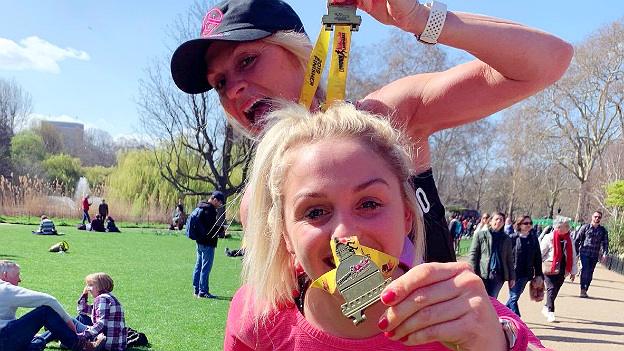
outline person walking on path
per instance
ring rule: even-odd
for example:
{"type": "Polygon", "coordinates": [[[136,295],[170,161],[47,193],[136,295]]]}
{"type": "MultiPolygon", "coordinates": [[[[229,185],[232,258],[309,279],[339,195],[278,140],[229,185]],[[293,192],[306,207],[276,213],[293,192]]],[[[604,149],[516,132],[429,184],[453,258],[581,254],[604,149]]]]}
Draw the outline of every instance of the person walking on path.
{"type": "Polygon", "coordinates": [[[89,211],[91,203],[89,201],[90,196],[88,193],[82,200],[82,208],[83,212],[82,223],[84,226],[85,222],[90,223],[91,221],[91,217],[90,219],[89,211]]]}
{"type": "Polygon", "coordinates": [[[604,259],[608,253],[609,242],[608,239],[608,232],[606,228],[600,224],[602,217],[602,212],[596,210],[593,214],[591,223],[582,225],[576,233],[575,240],[575,247],[580,256],[581,262],[580,291],[580,297],[584,298],[588,298],[587,291],[592,281],[595,268],[600,256],[600,251],[602,248],[602,258],[604,259]]]}
{"type": "Polygon", "coordinates": [[[512,244],[514,261],[514,268],[516,279],[514,286],[510,290],[509,297],[506,306],[519,316],[521,316],[518,304],[518,300],[522,294],[527,283],[536,278],[543,279],[541,254],[539,242],[535,233],[531,230],[532,220],[530,216],[521,216],[515,223],[515,232],[510,236],[512,244]]]}
{"type": "Polygon", "coordinates": [[[470,249],[469,261],[475,273],[480,276],[484,283],[488,295],[492,297],[497,298],[504,282],[508,280],[508,286],[511,290],[515,283],[515,275],[512,251],[512,245],[511,240],[503,229],[505,218],[504,214],[497,212],[492,217],[489,228],[484,229],[475,234],[470,249]]]}
{"type": "Polygon", "coordinates": [[[195,294],[198,298],[216,298],[209,292],[209,277],[212,267],[214,259],[214,252],[218,242],[217,232],[218,228],[217,224],[217,208],[222,207],[225,203],[225,198],[222,192],[218,191],[214,191],[208,201],[202,201],[198,204],[198,208],[201,209],[199,221],[200,220],[204,229],[204,233],[199,233],[196,239],[197,249],[197,257],[193,275],[193,283],[195,294]]]}
{"type": "Polygon", "coordinates": [[[458,214],[454,213],[450,218],[449,229],[453,238],[454,247],[455,253],[458,253],[459,249],[459,243],[461,238],[462,230],[462,223],[460,222],[458,214]]]}
{"type": "Polygon", "coordinates": [[[51,295],[19,287],[21,281],[20,266],[14,262],[0,259],[0,350],[5,351],[44,350],[46,343],[34,336],[43,326],[72,350],[77,351],[91,351],[99,349],[105,340],[105,336],[98,336],[94,342],[90,342],[83,336],[77,335],[75,326],[72,319],[57,300],[51,295]],[[31,311],[16,319],[16,312],[19,307],[34,308],[31,311]]]}
{"type": "Polygon", "coordinates": [[[570,235],[570,230],[569,219],[556,219],[554,223],[554,230],[544,236],[540,243],[542,259],[542,269],[545,277],[546,293],[546,304],[542,311],[548,322],[554,322],[556,319],[554,314],[555,310],[554,304],[560,289],[564,281],[566,276],[570,276],[570,280],[574,281],[577,271],[577,256],[570,235]]]}

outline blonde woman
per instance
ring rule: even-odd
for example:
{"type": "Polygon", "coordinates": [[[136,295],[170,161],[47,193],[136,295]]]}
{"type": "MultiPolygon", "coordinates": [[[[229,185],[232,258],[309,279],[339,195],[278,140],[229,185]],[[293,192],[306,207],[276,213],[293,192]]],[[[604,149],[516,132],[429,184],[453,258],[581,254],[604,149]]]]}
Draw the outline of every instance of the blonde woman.
{"type": "Polygon", "coordinates": [[[539,341],[516,315],[494,299],[488,297],[481,281],[465,263],[424,263],[423,220],[409,179],[412,172],[410,155],[405,136],[393,128],[386,119],[356,110],[353,105],[332,106],[326,113],[311,114],[300,106],[291,106],[273,113],[269,120],[276,119],[258,146],[250,181],[246,253],[243,262],[244,284],[232,300],[226,328],[224,350],[309,350],[332,349],[377,350],[447,350],[447,346],[462,350],[526,350],[529,343],[541,347],[539,341]],[[342,296],[337,293],[331,294],[322,289],[310,287],[310,283],[335,267],[329,241],[356,235],[360,244],[399,258],[400,263],[393,273],[394,280],[381,293],[381,300],[365,310],[366,320],[357,326],[341,313],[342,296]],[[405,255],[405,247],[415,249],[416,255],[405,255]]]}
{"type": "Polygon", "coordinates": [[[555,301],[566,276],[569,276],[572,282],[578,272],[577,263],[577,254],[570,235],[570,226],[568,218],[557,218],[553,224],[554,230],[549,233],[545,234],[540,242],[540,246],[543,264],[542,267],[546,288],[546,304],[542,311],[548,322],[555,322],[555,301]]]}

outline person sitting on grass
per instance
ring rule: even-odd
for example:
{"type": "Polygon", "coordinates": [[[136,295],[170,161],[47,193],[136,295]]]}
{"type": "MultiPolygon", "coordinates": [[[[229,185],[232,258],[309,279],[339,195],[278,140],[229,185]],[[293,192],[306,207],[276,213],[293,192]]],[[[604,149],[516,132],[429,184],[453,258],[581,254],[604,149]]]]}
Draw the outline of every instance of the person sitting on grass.
{"type": "Polygon", "coordinates": [[[92,231],[101,232],[105,232],[106,230],[104,225],[104,221],[100,214],[97,214],[95,218],[91,221],[90,228],[89,230],[92,231]]]}
{"type": "Polygon", "coordinates": [[[106,231],[109,232],[120,232],[119,228],[116,225],[114,219],[110,216],[108,216],[106,226],[106,231]]]}
{"type": "Polygon", "coordinates": [[[39,227],[37,231],[33,231],[33,234],[46,235],[58,235],[58,233],[52,220],[49,219],[46,215],[42,215],[41,217],[41,221],[39,227]]]}
{"type": "Polygon", "coordinates": [[[71,318],[56,299],[51,295],[19,287],[21,281],[20,266],[14,262],[0,259],[0,350],[6,351],[41,350],[45,349],[45,342],[35,335],[43,326],[72,350],[77,351],[94,351],[100,348],[106,338],[102,335],[96,336],[94,342],[90,342],[85,336],[77,334],[76,327],[71,318]],[[16,312],[19,307],[34,308],[29,312],[16,319],[16,312]]]}
{"type": "MultiPolygon", "coordinates": [[[[250,198],[247,216],[245,255],[243,261],[243,284],[231,302],[225,333],[224,350],[273,350],[276,344],[282,350],[319,350],[323,349],[366,350],[526,350],[528,346],[544,349],[540,342],[518,316],[493,298],[489,298],[480,279],[465,262],[424,263],[424,220],[410,181],[413,163],[406,136],[392,127],[387,119],[357,110],[352,104],[332,105],[326,112],[312,114],[300,105],[290,106],[272,113],[269,120],[269,128],[257,147],[249,184],[250,198]],[[356,235],[361,244],[398,259],[398,264],[392,262],[376,268],[378,274],[384,268],[394,279],[379,291],[379,300],[365,310],[366,319],[357,326],[342,314],[341,306],[346,301],[337,288],[332,294],[320,278],[337,267],[329,243],[336,238],[343,243],[356,235]]],[[[348,280],[373,267],[367,257],[342,272],[356,272],[348,280]]]]}

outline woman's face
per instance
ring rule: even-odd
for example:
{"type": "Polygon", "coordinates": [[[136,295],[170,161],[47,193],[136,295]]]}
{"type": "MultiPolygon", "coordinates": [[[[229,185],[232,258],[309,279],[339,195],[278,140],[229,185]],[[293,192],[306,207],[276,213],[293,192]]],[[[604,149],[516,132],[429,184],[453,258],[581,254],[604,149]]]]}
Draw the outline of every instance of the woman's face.
{"type": "Polygon", "coordinates": [[[497,214],[493,216],[490,222],[490,225],[494,231],[500,231],[503,226],[505,221],[503,217],[503,216],[497,214]]]}
{"type": "Polygon", "coordinates": [[[570,230],[570,226],[566,221],[565,223],[561,223],[558,227],[559,232],[564,234],[569,232],[570,230]]]}
{"type": "Polygon", "coordinates": [[[262,119],[269,110],[272,99],[282,99],[295,102],[298,100],[303,79],[304,71],[295,55],[279,46],[260,41],[242,42],[214,41],[206,55],[208,64],[207,69],[207,79],[219,95],[220,101],[225,111],[238,121],[246,129],[253,132],[259,131],[262,126],[262,119]]]}
{"type": "Polygon", "coordinates": [[[481,223],[486,224],[487,224],[490,218],[489,215],[483,215],[481,218],[481,223]]]}
{"type": "Polygon", "coordinates": [[[404,240],[412,226],[412,214],[404,201],[398,179],[383,159],[362,142],[351,139],[333,139],[311,144],[298,146],[287,154],[286,160],[289,164],[283,186],[284,216],[286,233],[285,238],[288,249],[302,265],[307,274],[314,279],[335,267],[329,243],[331,238],[357,236],[361,244],[397,257],[401,254],[404,240]]]}

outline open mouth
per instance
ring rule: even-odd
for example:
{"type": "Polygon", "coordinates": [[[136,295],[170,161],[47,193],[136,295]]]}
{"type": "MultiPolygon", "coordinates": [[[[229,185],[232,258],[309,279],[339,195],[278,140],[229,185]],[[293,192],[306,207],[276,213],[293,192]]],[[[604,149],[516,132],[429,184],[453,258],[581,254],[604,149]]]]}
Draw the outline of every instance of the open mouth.
{"type": "Polygon", "coordinates": [[[264,123],[263,122],[265,116],[271,111],[272,105],[269,99],[264,98],[256,101],[248,108],[243,112],[248,121],[253,125],[257,127],[261,127],[264,123]]]}

